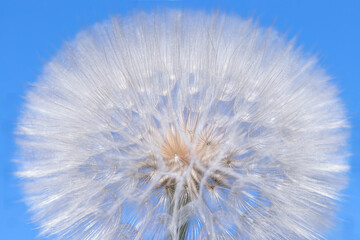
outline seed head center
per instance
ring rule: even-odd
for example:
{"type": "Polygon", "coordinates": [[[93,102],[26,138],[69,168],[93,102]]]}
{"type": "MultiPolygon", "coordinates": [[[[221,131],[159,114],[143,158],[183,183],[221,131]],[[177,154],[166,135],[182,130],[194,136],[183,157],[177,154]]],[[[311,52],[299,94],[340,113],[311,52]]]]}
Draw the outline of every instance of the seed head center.
{"type": "Polygon", "coordinates": [[[160,154],[162,155],[163,159],[168,166],[171,167],[176,167],[180,166],[184,167],[189,165],[190,163],[190,151],[187,145],[181,137],[176,133],[169,133],[166,138],[162,146],[161,145],[160,154]]]}
{"type": "MultiPolygon", "coordinates": [[[[200,162],[203,166],[208,166],[212,161],[214,157],[218,151],[218,146],[217,141],[211,141],[210,133],[206,132],[200,136],[196,143],[189,138],[189,145],[183,140],[179,133],[175,132],[168,132],[168,133],[160,149],[160,153],[165,163],[169,168],[174,169],[183,169],[190,165],[191,161],[191,156],[195,156],[200,162]],[[192,155],[191,151],[195,151],[195,155],[192,155]]],[[[211,138],[214,140],[214,136],[211,138]]]]}

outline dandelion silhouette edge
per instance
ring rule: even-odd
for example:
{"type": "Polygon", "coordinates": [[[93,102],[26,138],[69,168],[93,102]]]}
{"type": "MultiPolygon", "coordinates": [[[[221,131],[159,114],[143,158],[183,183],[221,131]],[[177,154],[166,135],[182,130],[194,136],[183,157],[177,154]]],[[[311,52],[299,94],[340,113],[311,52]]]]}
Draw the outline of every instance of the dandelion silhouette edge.
{"type": "Polygon", "coordinates": [[[54,235],[62,239],[319,239],[331,223],[341,191],[345,186],[347,169],[346,146],[347,121],[337,90],[314,57],[307,56],[272,29],[262,28],[250,21],[222,14],[171,10],[160,13],[138,13],[126,18],[115,17],[82,32],[46,65],[42,75],[27,95],[23,113],[19,120],[17,134],[20,149],[17,174],[22,180],[25,198],[43,236],[54,235]]]}

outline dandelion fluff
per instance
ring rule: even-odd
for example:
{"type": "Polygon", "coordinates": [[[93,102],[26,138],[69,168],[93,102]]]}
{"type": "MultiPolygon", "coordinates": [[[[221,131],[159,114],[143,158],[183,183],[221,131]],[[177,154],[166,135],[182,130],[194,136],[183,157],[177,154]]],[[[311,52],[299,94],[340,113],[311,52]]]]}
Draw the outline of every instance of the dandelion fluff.
{"type": "Polygon", "coordinates": [[[259,27],[251,21],[227,15],[180,11],[167,11],[153,14],[139,13],[124,19],[115,17],[82,32],[45,66],[42,76],[28,94],[26,104],[18,125],[20,153],[18,175],[22,178],[27,202],[44,236],[54,236],[61,239],[319,239],[331,223],[340,191],[344,188],[347,166],[345,153],[347,125],[342,105],[337,96],[337,91],[313,57],[306,56],[275,31],[259,27]]]}

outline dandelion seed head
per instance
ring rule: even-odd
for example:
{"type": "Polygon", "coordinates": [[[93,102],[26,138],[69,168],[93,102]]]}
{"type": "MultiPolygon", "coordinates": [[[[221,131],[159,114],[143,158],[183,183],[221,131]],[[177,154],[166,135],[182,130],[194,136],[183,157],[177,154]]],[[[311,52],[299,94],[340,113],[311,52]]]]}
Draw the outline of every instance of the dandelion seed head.
{"type": "Polygon", "coordinates": [[[346,117],[335,87],[313,57],[307,56],[273,29],[262,28],[251,21],[232,16],[182,11],[166,11],[162,13],[139,13],[124,19],[115,17],[82,32],[45,66],[42,76],[28,94],[26,104],[18,125],[20,154],[18,175],[22,178],[27,202],[33,214],[33,220],[39,224],[42,236],[54,235],[61,239],[320,239],[325,229],[330,226],[340,194],[346,183],[346,117]]]}

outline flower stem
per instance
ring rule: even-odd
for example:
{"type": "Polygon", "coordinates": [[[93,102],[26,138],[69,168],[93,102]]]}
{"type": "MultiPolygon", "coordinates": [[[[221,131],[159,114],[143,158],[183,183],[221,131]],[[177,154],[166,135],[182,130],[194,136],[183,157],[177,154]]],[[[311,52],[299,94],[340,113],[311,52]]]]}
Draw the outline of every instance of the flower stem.
{"type": "MultiPolygon", "coordinates": [[[[175,188],[170,188],[172,189],[169,189],[168,193],[170,205],[169,206],[169,215],[173,217],[175,204],[174,196],[175,192],[175,188]]],[[[175,240],[184,240],[186,236],[189,224],[187,220],[185,223],[181,225],[178,229],[178,239],[175,240]]],[[[184,192],[178,203],[178,209],[179,209],[189,203],[191,199],[190,198],[188,193],[186,192],[184,192]]],[[[170,240],[174,240],[171,235],[172,234],[169,234],[169,238],[170,240]]]]}

